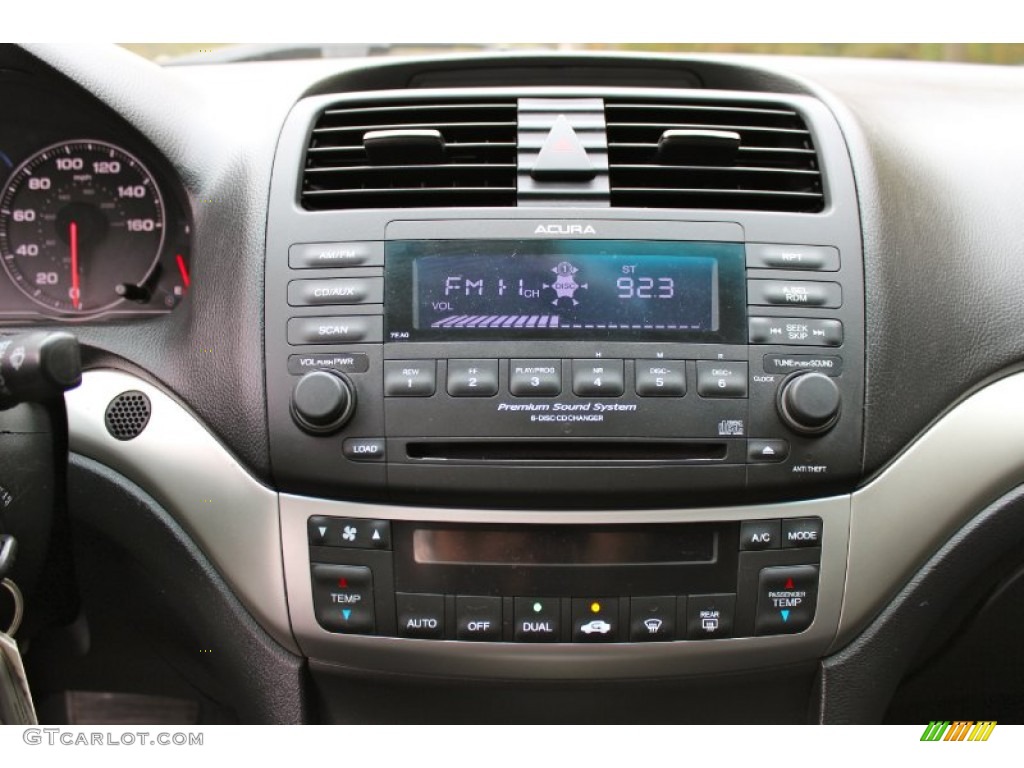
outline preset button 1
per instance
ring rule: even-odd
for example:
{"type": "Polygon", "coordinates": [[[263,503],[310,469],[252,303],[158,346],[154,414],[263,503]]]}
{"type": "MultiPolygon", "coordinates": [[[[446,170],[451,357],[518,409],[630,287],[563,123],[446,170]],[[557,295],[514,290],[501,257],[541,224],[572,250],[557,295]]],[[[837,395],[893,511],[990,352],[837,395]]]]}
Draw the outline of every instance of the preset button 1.
{"type": "Polygon", "coordinates": [[[436,389],[436,364],[434,360],[412,360],[408,361],[394,360],[386,360],[384,364],[384,387],[385,395],[391,397],[429,397],[433,395],[436,389]]]}

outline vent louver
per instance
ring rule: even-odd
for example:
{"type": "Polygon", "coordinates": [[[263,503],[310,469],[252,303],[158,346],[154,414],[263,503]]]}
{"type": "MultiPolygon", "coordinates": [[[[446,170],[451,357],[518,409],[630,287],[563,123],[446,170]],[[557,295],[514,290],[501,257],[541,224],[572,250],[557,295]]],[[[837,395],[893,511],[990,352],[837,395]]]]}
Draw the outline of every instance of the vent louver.
{"type": "Polygon", "coordinates": [[[350,103],[325,110],[314,127],[307,151],[301,193],[302,206],[310,210],[458,206],[516,206],[516,171],[517,101],[489,100],[485,102],[458,101],[404,102],[385,105],[350,103]]]}
{"type": "Polygon", "coordinates": [[[798,112],[772,104],[620,100],[605,100],[610,168],[611,204],[615,207],[681,208],[713,208],[799,212],[820,212],[824,205],[820,169],[810,133],[798,112]]]}

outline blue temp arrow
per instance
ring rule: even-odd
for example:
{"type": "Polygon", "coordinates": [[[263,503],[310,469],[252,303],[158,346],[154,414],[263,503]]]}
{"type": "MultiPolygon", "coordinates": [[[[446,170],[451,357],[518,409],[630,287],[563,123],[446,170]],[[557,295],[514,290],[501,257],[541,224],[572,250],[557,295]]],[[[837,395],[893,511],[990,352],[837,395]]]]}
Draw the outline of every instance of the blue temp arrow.
{"type": "Polygon", "coordinates": [[[786,621],[787,623],[790,612],[789,610],[782,610],[780,611],[782,619],[785,623],[786,621]]]}
{"type": "Polygon", "coordinates": [[[351,613],[351,609],[344,609],[342,610],[343,618],[347,621],[350,617],[351,613]]]}

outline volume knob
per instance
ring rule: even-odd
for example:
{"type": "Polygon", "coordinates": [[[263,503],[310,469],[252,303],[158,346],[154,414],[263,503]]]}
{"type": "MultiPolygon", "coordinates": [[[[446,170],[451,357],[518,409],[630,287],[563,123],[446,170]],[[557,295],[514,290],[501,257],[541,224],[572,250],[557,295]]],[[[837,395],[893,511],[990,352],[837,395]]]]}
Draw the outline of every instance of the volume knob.
{"type": "Polygon", "coordinates": [[[817,372],[797,373],[784,381],[779,391],[778,409],[783,422],[794,431],[804,434],[811,435],[824,433],[833,427],[837,420],[841,409],[841,395],[838,387],[832,378],[817,372]]]}
{"type": "Polygon", "coordinates": [[[355,393],[350,383],[340,375],[326,371],[313,371],[302,376],[293,389],[291,397],[291,413],[294,420],[299,427],[308,433],[321,435],[336,432],[348,421],[355,409],[355,393]]]}

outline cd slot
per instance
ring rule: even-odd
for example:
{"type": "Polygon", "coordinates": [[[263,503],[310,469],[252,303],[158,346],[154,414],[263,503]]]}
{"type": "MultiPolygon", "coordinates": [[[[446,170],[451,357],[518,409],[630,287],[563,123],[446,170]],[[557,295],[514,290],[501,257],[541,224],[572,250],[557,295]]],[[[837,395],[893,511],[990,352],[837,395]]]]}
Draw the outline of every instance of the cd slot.
{"type": "Polygon", "coordinates": [[[519,462],[542,463],[665,463],[720,462],[728,457],[728,441],[646,441],[570,440],[464,440],[442,441],[409,441],[405,446],[407,459],[428,462],[519,462]]]}

